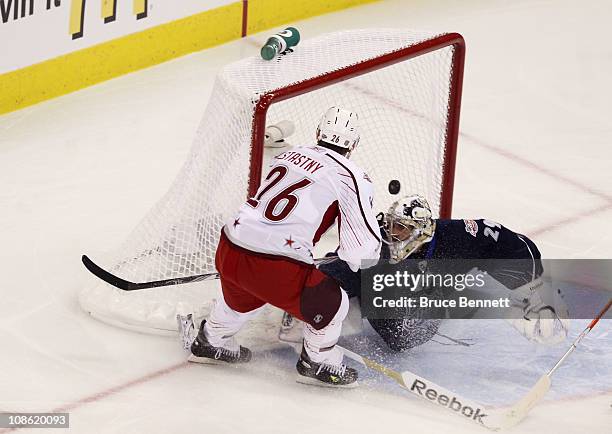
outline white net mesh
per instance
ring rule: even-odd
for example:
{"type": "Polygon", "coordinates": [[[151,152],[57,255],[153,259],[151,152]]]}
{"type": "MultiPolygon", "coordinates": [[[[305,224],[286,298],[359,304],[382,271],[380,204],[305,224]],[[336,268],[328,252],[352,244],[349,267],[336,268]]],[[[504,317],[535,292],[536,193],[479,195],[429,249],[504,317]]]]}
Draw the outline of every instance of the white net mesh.
{"type": "MultiPolygon", "coordinates": [[[[254,111],[261,95],[335,71],[348,71],[347,67],[435,38],[435,34],[388,29],[365,29],[332,33],[301,42],[295,52],[268,62],[254,56],[226,66],[218,76],[187,162],[168,192],[143,220],[117,251],[92,259],[110,272],[130,281],[143,282],[214,272],[214,254],[223,223],[245,200],[248,187],[254,111]]],[[[418,193],[428,197],[435,215],[439,213],[454,46],[447,47],[273,104],[268,111],[267,124],[289,119],[295,124],[296,132],[289,140],[294,145],[314,145],[315,130],[321,115],[329,107],[337,104],[360,114],[361,143],[351,157],[369,173],[375,185],[375,209],[385,210],[393,200],[386,188],[391,179],[401,180],[402,194],[418,193]]],[[[130,292],[121,291],[102,282],[80,293],[81,306],[87,311],[100,318],[118,325],[151,331],[174,330],[176,309],[202,312],[202,300],[207,299],[205,286],[201,284],[182,285],[130,292]]]]}

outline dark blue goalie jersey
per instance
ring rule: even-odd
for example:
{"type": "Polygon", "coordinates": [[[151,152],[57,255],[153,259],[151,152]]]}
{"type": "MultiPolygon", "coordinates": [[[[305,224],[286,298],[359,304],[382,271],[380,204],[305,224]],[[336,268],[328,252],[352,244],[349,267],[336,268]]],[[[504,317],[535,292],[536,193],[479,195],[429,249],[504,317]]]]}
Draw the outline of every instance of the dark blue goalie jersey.
{"type": "Polygon", "coordinates": [[[410,257],[440,259],[540,259],[540,253],[534,243],[527,236],[514,232],[498,223],[484,219],[473,220],[466,219],[462,220],[436,220],[436,229],[432,241],[410,257]]]}

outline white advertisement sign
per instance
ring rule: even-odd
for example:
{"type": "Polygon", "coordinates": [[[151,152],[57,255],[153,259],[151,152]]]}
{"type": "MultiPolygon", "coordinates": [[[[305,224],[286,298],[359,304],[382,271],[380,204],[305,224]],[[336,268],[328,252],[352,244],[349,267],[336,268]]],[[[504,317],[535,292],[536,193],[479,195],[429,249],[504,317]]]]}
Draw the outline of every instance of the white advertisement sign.
{"type": "Polygon", "coordinates": [[[0,74],[25,67],[51,58],[165,23],[236,2],[237,0],[70,0],[0,0],[0,41],[2,41],[2,55],[0,59],[0,74]]]}

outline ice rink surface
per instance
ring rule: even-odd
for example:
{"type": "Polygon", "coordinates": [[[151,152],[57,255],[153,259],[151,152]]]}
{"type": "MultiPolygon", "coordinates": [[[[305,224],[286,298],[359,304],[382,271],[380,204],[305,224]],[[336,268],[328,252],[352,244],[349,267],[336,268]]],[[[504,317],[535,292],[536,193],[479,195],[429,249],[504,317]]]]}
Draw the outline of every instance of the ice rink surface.
{"type": "MultiPolygon", "coordinates": [[[[80,263],[80,254],[114,249],[167,189],[186,157],[217,72],[224,64],[256,53],[267,35],[258,35],[204,51],[0,117],[0,263],[2,267],[0,290],[0,411],[70,411],[72,432],[125,433],[209,432],[214,433],[392,433],[462,433],[486,431],[428,403],[413,398],[378,376],[363,371],[363,387],[350,391],[310,388],[293,382],[295,357],[290,348],[256,348],[253,364],[238,369],[187,365],[183,353],[174,339],[128,332],[96,321],[79,309],[76,294],[91,279],[80,263]]],[[[487,217],[534,238],[546,258],[612,258],[612,236],[607,225],[612,219],[612,126],[610,119],[612,52],[607,30],[612,7],[608,1],[479,1],[459,2],[385,1],[296,23],[304,38],[344,28],[394,27],[461,32],[466,39],[467,53],[453,216],[458,217],[487,217]]],[[[478,342],[468,349],[431,342],[406,355],[385,358],[390,365],[410,369],[460,393],[492,405],[505,405],[522,395],[554,362],[569,343],[550,348],[528,344],[508,326],[477,328],[472,322],[445,325],[447,333],[478,342]]],[[[612,320],[603,320],[554,377],[551,392],[512,433],[610,434],[612,423],[612,320]]],[[[345,338],[344,344],[377,355],[376,341],[367,336],[345,338]]],[[[583,319],[572,324],[572,337],[587,323],[583,319]]]]}

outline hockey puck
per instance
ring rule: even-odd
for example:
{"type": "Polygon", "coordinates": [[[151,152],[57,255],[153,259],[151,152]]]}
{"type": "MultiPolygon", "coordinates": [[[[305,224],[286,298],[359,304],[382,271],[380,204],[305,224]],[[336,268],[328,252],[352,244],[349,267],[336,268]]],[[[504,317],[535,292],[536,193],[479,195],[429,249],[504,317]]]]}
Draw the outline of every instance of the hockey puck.
{"type": "Polygon", "coordinates": [[[392,180],[389,182],[388,189],[390,194],[395,195],[399,193],[401,186],[400,181],[398,180],[392,180]]]}

